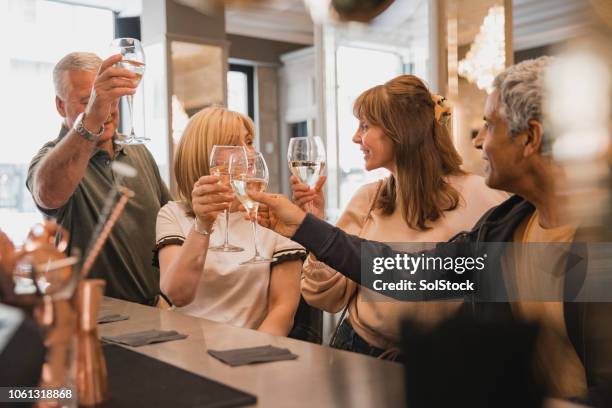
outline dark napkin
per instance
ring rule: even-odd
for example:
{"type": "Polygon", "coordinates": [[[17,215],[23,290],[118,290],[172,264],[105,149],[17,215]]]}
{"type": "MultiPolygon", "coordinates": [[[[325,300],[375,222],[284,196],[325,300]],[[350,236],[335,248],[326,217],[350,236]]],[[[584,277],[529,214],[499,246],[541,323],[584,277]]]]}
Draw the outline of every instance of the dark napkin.
{"type": "Polygon", "coordinates": [[[219,360],[233,367],[250,364],[296,359],[298,356],[291,353],[287,348],[280,348],[269,345],[257,347],[247,348],[219,351],[221,350],[208,350],[209,354],[219,360]]]}
{"type": "Polygon", "coordinates": [[[116,343],[137,347],[149,344],[157,343],[187,338],[189,336],[173,331],[148,330],[146,331],[128,333],[120,335],[107,337],[103,336],[102,340],[107,342],[116,343]]]}
{"type": "Polygon", "coordinates": [[[106,315],[98,316],[97,321],[98,324],[110,323],[129,319],[129,316],[125,315],[117,314],[110,314],[106,315]]]}
{"type": "Polygon", "coordinates": [[[140,407],[153,408],[224,408],[239,407],[256,404],[257,400],[255,396],[163,362],[130,349],[113,344],[104,344],[101,350],[104,354],[108,375],[108,384],[110,391],[110,399],[96,407],[102,408],[136,408],[140,407]]]}

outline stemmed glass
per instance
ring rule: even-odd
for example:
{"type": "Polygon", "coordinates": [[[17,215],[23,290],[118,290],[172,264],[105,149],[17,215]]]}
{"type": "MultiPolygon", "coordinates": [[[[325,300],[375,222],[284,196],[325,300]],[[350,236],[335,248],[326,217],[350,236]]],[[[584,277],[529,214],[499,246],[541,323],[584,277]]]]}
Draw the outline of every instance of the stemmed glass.
{"type": "MultiPolygon", "coordinates": [[[[132,38],[119,38],[112,41],[110,47],[113,54],[120,54],[124,57],[117,65],[122,68],[129,70],[137,75],[137,80],[140,82],[145,71],[145,57],[143,49],[139,40],[132,38]]],[[[129,126],[129,131],[121,137],[117,138],[116,143],[121,144],[142,144],[151,139],[144,136],[136,136],[134,130],[134,118],[133,95],[125,95],[130,115],[129,126]]]]}
{"type": "MultiPolygon", "coordinates": [[[[223,184],[229,187],[230,185],[229,165],[230,157],[234,154],[244,156],[246,159],[246,149],[242,146],[220,145],[214,145],[211,152],[209,166],[211,175],[219,177],[220,179],[219,183],[223,184]]],[[[225,236],[224,243],[221,245],[209,247],[209,250],[213,251],[230,252],[239,252],[244,251],[244,248],[230,244],[229,241],[229,210],[224,210],[225,222],[225,236]]]]}
{"type": "Polygon", "coordinates": [[[262,192],[266,190],[269,179],[269,174],[266,162],[261,153],[257,152],[246,152],[246,155],[240,154],[233,154],[230,159],[229,169],[231,186],[235,194],[248,212],[253,226],[253,235],[255,255],[247,261],[241,263],[241,265],[246,264],[270,263],[276,261],[276,258],[267,258],[260,255],[257,244],[257,214],[259,203],[253,200],[247,193],[257,191],[262,192]]]}
{"type": "MultiPolygon", "coordinates": [[[[310,136],[308,137],[294,137],[290,139],[288,148],[287,157],[290,170],[292,174],[298,178],[301,182],[306,184],[311,188],[315,187],[320,176],[324,171],[326,159],[326,154],[324,145],[320,137],[316,136],[310,136]]],[[[312,210],[312,202],[305,204],[308,211],[312,210]]]]}

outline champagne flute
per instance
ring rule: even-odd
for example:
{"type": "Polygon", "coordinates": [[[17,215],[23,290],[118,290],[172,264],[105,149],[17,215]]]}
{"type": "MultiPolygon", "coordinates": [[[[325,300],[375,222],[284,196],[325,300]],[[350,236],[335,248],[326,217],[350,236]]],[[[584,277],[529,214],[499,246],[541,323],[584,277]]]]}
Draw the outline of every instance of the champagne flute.
{"type": "MultiPolygon", "coordinates": [[[[211,175],[219,177],[220,179],[219,183],[230,186],[229,163],[230,158],[233,154],[246,156],[246,151],[243,146],[223,145],[214,145],[211,151],[209,166],[211,175]]],[[[225,220],[225,234],[224,243],[221,245],[209,247],[209,250],[213,251],[228,252],[239,252],[244,251],[244,248],[230,244],[229,241],[229,211],[227,208],[224,212],[225,220]]]]}
{"type": "MultiPolygon", "coordinates": [[[[114,54],[120,54],[124,57],[117,65],[122,68],[129,70],[137,75],[137,81],[140,82],[145,71],[145,57],[143,49],[139,40],[132,38],[117,38],[111,42],[110,48],[114,54]]],[[[142,144],[151,139],[143,136],[136,136],[134,130],[134,118],[133,95],[125,95],[127,102],[130,118],[128,123],[129,129],[127,136],[124,134],[117,138],[116,143],[121,144],[142,144]]]]}
{"type": "Polygon", "coordinates": [[[266,190],[269,179],[269,172],[264,158],[262,154],[258,152],[247,152],[246,155],[240,154],[233,154],[230,159],[229,169],[231,186],[235,194],[248,212],[253,226],[253,235],[255,255],[247,261],[241,263],[241,265],[248,264],[270,263],[276,261],[276,258],[267,258],[259,254],[257,243],[257,214],[259,203],[253,200],[247,192],[256,191],[262,192],[266,190]]]}
{"type": "MultiPolygon", "coordinates": [[[[310,136],[308,137],[294,137],[290,139],[288,149],[287,157],[289,166],[291,173],[299,179],[303,183],[307,184],[310,188],[314,188],[325,168],[326,155],[324,145],[320,137],[316,136],[310,136]]],[[[306,210],[312,213],[312,201],[306,204],[306,210]]]]}

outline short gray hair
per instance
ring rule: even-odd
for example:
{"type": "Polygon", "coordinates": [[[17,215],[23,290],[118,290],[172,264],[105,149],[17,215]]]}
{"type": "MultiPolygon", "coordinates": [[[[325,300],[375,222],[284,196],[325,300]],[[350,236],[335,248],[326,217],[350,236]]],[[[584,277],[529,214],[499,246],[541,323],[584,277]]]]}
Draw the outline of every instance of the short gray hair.
{"type": "Polygon", "coordinates": [[[502,112],[503,112],[508,122],[510,134],[514,136],[528,129],[530,120],[535,120],[542,121],[542,104],[544,92],[544,76],[546,69],[553,60],[551,57],[541,57],[536,59],[527,60],[515,65],[510,66],[496,77],[493,84],[495,90],[499,91],[502,112]]]}
{"type": "Polygon", "coordinates": [[[81,70],[86,71],[97,72],[103,60],[94,53],[84,52],[74,52],[66,55],[56,64],[53,70],[53,80],[56,94],[61,97],[65,96],[66,85],[65,82],[65,73],[69,71],[81,70]]]}

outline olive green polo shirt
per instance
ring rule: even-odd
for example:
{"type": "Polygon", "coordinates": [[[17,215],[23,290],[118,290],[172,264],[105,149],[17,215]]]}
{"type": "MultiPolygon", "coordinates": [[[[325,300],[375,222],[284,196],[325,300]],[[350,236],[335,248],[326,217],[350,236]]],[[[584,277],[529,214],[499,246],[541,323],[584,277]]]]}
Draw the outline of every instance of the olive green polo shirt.
{"type": "MultiPolygon", "coordinates": [[[[124,211],[118,220],[89,274],[88,278],[101,278],[106,280],[106,295],[113,297],[146,304],[151,304],[160,291],[159,286],[159,270],[152,265],[152,252],[154,248],[156,219],[159,211],[171,198],[169,191],[160,176],[158,168],[151,154],[144,145],[125,146],[115,145],[115,160],[130,165],[138,171],[137,177],[123,179],[122,185],[134,191],[135,196],[128,201],[124,211]]],[[[107,195],[114,185],[116,176],[111,167],[112,159],[105,150],[97,148],[94,152],[82,179],[69,201],[62,207],[53,210],[38,208],[46,215],[55,218],[70,234],[69,251],[78,247],[83,253],[89,245],[96,225],[102,212],[107,195]]],[[[67,133],[68,129],[63,126],[58,138],[45,144],[31,161],[26,184],[29,191],[34,191],[34,175],[38,165],[45,155],[54,148],[67,133]]]]}

